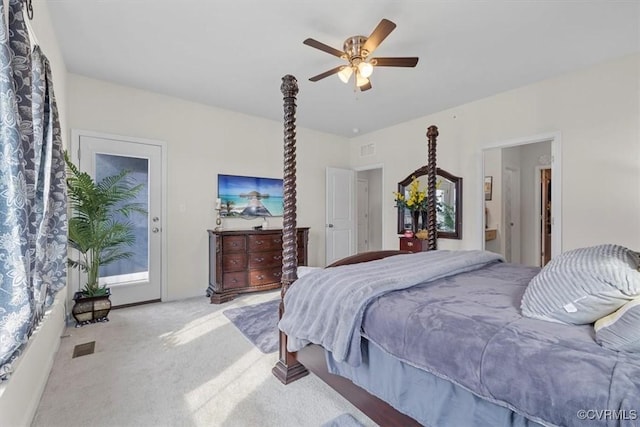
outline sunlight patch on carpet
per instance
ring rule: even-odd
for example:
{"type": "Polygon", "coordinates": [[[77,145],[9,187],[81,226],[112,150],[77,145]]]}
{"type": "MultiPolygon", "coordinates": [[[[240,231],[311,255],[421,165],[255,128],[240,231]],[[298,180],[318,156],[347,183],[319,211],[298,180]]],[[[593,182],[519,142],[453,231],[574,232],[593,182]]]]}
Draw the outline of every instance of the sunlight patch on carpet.
{"type": "MultiPolygon", "coordinates": [[[[263,355],[255,351],[251,351],[238,358],[235,362],[224,368],[220,373],[213,364],[210,372],[203,373],[203,377],[212,378],[184,394],[185,403],[193,415],[202,410],[207,412],[210,401],[224,396],[228,399],[224,405],[216,407],[217,413],[216,418],[220,420],[226,419],[243,399],[259,388],[266,379],[272,376],[270,370],[260,369],[258,362],[263,355]],[[242,383],[242,391],[235,390],[242,383]]],[[[219,362],[223,367],[225,363],[219,362]]]]}
{"type": "Polygon", "coordinates": [[[200,317],[189,322],[179,329],[175,331],[168,332],[160,335],[160,337],[166,346],[176,347],[188,344],[197,339],[229,323],[226,318],[219,312],[216,312],[211,314],[200,317]]]}

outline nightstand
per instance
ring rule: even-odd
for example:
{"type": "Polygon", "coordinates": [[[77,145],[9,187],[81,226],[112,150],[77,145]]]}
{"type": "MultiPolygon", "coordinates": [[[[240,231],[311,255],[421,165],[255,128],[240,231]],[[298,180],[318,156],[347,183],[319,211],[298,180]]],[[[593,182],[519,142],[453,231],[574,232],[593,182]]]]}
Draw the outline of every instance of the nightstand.
{"type": "Polygon", "coordinates": [[[420,252],[428,250],[428,245],[427,240],[424,240],[413,237],[409,238],[409,237],[400,236],[400,250],[415,252],[420,252]]]}

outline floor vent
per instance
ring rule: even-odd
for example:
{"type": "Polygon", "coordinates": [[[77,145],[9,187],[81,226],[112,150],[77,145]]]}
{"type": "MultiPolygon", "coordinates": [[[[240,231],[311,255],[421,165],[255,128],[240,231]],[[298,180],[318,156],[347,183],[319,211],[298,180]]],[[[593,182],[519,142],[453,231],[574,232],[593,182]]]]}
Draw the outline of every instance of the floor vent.
{"type": "Polygon", "coordinates": [[[83,344],[76,345],[74,348],[73,354],[72,358],[93,354],[95,350],[95,341],[91,341],[83,344]]]}

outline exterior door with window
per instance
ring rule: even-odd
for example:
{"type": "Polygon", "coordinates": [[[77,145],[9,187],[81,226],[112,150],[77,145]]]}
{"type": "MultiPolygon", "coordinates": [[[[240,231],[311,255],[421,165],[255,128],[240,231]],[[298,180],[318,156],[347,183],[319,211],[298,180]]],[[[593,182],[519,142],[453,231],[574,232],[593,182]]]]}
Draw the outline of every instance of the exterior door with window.
{"type": "MultiPolygon", "coordinates": [[[[75,154],[79,159],[78,164],[81,170],[89,173],[97,181],[126,169],[130,171],[129,178],[136,184],[142,184],[143,188],[136,201],[145,207],[147,214],[134,213],[128,220],[133,223],[136,240],[134,246],[128,249],[134,253],[132,257],[103,266],[100,270],[100,284],[106,284],[111,290],[111,301],[114,306],[161,300],[162,294],[162,228],[163,224],[162,211],[162,167],[163,143],[124,137],[104,135],[76,130],[73,135],[79,149],[75,154]]],[[[80,289],[84,283],[84,278],[80,277],[80,289]]]]}

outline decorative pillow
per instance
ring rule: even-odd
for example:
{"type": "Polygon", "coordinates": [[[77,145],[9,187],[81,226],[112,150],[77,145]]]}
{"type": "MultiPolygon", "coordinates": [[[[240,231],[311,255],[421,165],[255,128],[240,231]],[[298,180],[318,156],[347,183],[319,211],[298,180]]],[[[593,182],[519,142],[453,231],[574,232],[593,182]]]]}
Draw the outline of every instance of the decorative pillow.
{"type": "Polygon", "coordinates": [[[594,326],[596,340],[601,346],[618,351],[635,352],[640,352],[640,297],[627,303],[615,312],[596,321],[594,326]]]}
{"type": "Polygon", "coordinates": [[[522,314],[527,317],[572,324],[584,324],[591,323],[613,312],[629,301],[640,295],[640,273],[637,269],[638,264],[633,251],[618,245],[607,244],[568,251],[551,260],[531,281],[526,289],[521,302],[522,314]]]}

